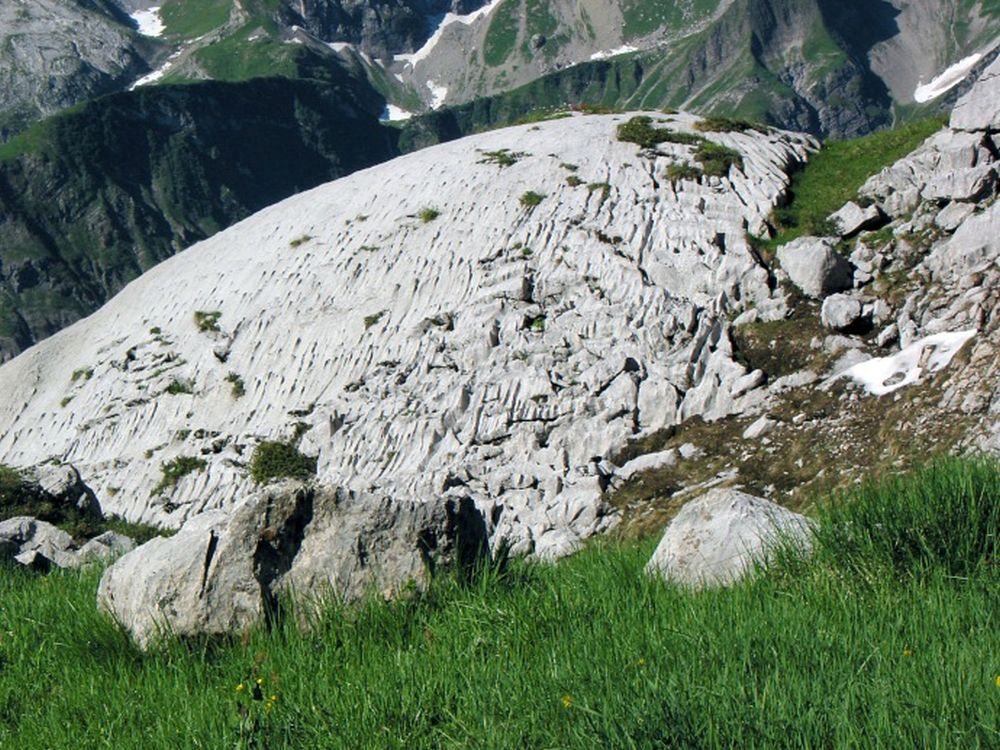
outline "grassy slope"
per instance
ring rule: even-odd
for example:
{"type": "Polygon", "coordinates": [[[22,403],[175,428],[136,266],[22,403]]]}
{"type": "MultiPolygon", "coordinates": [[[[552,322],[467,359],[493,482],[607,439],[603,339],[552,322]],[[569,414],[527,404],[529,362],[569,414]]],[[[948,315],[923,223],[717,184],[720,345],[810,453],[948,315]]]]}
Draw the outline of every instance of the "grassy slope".
{"type": "Polygon", "coordinates": [[[1000,631],[997,627],[997,535],[1000,530],[1000,470],[996,465],[948,462],[912,479],[868,490],[822,517],[819,552],[810,562],[789,560],[733,589],[693,594],[644,577],[642,570],[653,543],[599,544],[554,566],[514,564],[506,573],[485,572],[469,585],[440,579],[427,595],[390,605],[373,601],[359,610],[329,612],[307,636],[292,628],[252,632],[229,643],[169,644],[147,655],[136,653],[114,625],[93,610],[97,571],[37,578],[14,572],[0,578],[0,744],[20,748],[83,747],[537,748],[648,747],[988,747],[1000,740],[1000,631]],[[254,680],[264,681],[255,700],[254,680]]]}
{"type": "Polygon", "coordinates": [[[856,198],[858,190],[868,178],[912,151],[923,141],[942,127],[944,119],[939,116],[906,124],[892,130],[845,141],[827,141],[819,152],[812,157],[804,169],[794,176],[791,188],[793,199],[790,205],[775,213],[782,230],[773,244],[782,244],[811,231],[822,230],[825,219],[848,201],[856,198]]]}

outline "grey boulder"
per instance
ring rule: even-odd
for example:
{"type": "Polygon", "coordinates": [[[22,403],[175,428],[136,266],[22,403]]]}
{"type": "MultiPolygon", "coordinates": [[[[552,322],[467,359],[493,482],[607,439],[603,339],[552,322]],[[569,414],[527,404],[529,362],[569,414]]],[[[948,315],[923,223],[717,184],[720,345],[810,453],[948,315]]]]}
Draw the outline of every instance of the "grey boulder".
{"type": "Polygon", "coordinates": [[[742,578],[756,562],[765,562],[769,552],[782,540],[806,549],[811,546],[811,527],[806,518],[771,502],[732,488],[716,488],[685,505],[666,529],[663,537],[646,568],[647,573],[661,576],[669,581],[691,587],[730,584],[742,578]]]}
{"type": "Polygon", "coordinates": [[[801,237],[780,247],[777,252],[777,259],[793,284],[808,296],[818,298],[850,288],[853,284],[853,270],[849,261],[835,251],[833,240],[829,238],[801,237]]]}
{"type": "Polygon", "coordinates": [[[845,294],[834,294],[824,299],[821,309],[821,323],[828,328],[839,331],[847,330],[862,318],[862,306],[859,301],[845,294]]]}
{"type": "Polygon", "coordinates": [[[456,562],[468,563],[482,547],[486,528],[471,503],[451,500],[438,503],[401,502],[290,482],[279,483],[253,494],[233,510],[204,512],[190,519],[173,537],[153,539],[118,560],[103,576],[98,591],[98,605],[112,615],[144,649],[160,635],[192,636],[236,633],[276,613],[279,594],[288,594],[305,603],[332,597],[342,600],[357,599],[372,589],[388,596],[413,583],[422,587],[435,567],[456,562]]]}

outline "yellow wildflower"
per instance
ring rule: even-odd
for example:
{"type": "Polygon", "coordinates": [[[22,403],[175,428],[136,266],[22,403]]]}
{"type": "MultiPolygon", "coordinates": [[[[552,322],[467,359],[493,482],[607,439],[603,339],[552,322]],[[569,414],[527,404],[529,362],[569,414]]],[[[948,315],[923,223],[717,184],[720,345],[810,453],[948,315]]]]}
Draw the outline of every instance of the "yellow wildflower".
{"type": "Polygon", "coordinates": [[[264,678],[260,677],[256,678],[255,682],[257,686],[262,686],[264,683],[264,678]]]}
{"type": "Polygon", "coordinates": [[[901,654],[905,657],[910,657],[913,655],[913,651],[909,648],[905,648],[901,654]]]}
{"type": "Polygon", "coordinates": [[[270,696],[269,700],[272,702],[277,702],[278,700],[278,696],[275,694],[274,694],[270,696]]]}
{"type": "Polygon", "coordinates": [[[241,682],[236,686],[235,690],[237,693],[241,693],[245,691],[246,687],[245,683],[241,682]]]}
{"type": "Polygon", "coordinates": [[[569,709],[573,704],[573,699],[571,695],[565,694],[562,698],[562,703],[565,709],[569,709]]]}
{"type": "Polygon", "coordinates": [[[997,687],[1000,688],[1000,675],[997,675],[995,682],[997,687]]]}

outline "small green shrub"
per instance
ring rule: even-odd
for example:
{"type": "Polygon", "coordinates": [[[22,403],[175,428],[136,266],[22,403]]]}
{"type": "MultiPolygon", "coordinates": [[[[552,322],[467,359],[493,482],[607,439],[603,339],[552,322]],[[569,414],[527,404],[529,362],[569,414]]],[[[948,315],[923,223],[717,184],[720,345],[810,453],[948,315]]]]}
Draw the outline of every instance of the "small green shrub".
{"type": "Polygon", "coordinates": [[[170,395],[193,394],[194,392],[194,387],[193,382],[187,379],[179,379],[175,378],[170,382],[163,392],[170,395]]]}
{"type": "Polygon", "coordinates": [[[175,441],[184,441],[189,437],[191,433],[191,429],[182,429],[175,432],[175,441]]]}
{"type": "Polygon", "coordinates": [[[707,141],[703,141],[695,151],[694,157],[701,165],[702,170],[706,175],[720,177],[728,176],[731,167],[743,168],[743,162],[741,154],[737,151],[731,148],[707,141]]]}
{"type": "Polygon", "coordinates": [[[431,207],[423,207],[418,213],[418,218],[424,223],[428,223],[434,220],[440,216],[440,212],[438,209],[431,207]]]}
{"type": "Polygon", "coordinates": [[[718,116],[707,116],[694,125],[695,129],[704,132],[746,132],[752,130],[766,132],[766,126],[761,125],[747,120],[718,116]]]}
{"type": "Polygon", "coordinates": [[[696,145],[706,142],[704,138],[691,134],[674,131],[668,128],[654,128],[652,119],[647,116],[636,116],[619,125],[617,131],[618,141],[634,143],[646,149],[654,149],[658,144],[666,142],[687,145],[696,145]]]}
{"type": "Polygon", "coordinates": [[[71,376],[71,381],[76,382],[79,380],[88,380],[92,378],[94,372],[93,368],[82,368],[74,371],[71,376]]]}
{"type": "Polygon", "coordinates": [[[161,464],[161,479],[151,492],[151,496],[156,496],[167,490],[174,488],[181,478],[196,471],[204,470],[207,465],[205,460],[197,457],[185,456],[179,456],[169,461],[161,464]]]}
{"type": "Polygon", "coordinates": [[[579,178],[576,174],[570,174],[566,179],[566,183],[571,187],[576,187],[584,184],[583,180],[579,178]]]}
{"type": "Polygon", "coordinates": [[[199,331],[204,332],[218,332],[220,329],[218,323],[222,313],[218,311],[196,311],[194,314],[194,320],[199,331]]]}
{"type": "Polygon", "coordinates": [[[387,311],[383,310],[371,315],[365,317],[364,320],[365,329],[367,330],[375,325],[383,318],[387,311]]]}
{"type": "Polygon", "coordinates": [[[488,163],[494,164],[502,168],[508,167],[514,164],[522,158],[529,155],[525,152],[513,152],[505,148],[499,150],[482,152],[482,157],[478,162],[479,164],[488,163]]]}
{"type": "Polygon", "coordinates": [[[256,447],[250,462],[250,476],[255,483],[262,484],[271,480],[281,478],[306,479],[316,474],[316,458],[307,456],[299,452],[295,444],[276,441],[264,441],[256,447]]]}
{"type": "Polygon", "coordinates": [[[703,173],[701,169],[687,162],[682,162],[669,165],[666,171],[666,176],[673,185],[683,180],[696,181],[700,180],[703,173]]]}
{"type": "Polygon", "coordinates": [[[606,198],[610,190],[610,184],[606,182],[592,182],[587,185],[588,192],[592,193],[598,191],[602,192],[602,198],[606,198]]]}
{"type": "Polygon", "coordinates": [[[528,208],[533,208],[539,205],[546,195],[530,190],[522,194],[519,201],[522,206],[528,208]]]}
{"type": "Polygon", "coordinates": [[[304,244],[312,239],[311,235],[303,235],[294,239],[289,242],[289,246],[292,248],[296,248],[304,244]]]}
{"type": "Polygon", "coordinates": [[[226,377],[225,380],[231,384],[232,398],[238,399],[245,395],[245,385],[243,380],[239,374],[235,372],[229,372],[226,377]]]}

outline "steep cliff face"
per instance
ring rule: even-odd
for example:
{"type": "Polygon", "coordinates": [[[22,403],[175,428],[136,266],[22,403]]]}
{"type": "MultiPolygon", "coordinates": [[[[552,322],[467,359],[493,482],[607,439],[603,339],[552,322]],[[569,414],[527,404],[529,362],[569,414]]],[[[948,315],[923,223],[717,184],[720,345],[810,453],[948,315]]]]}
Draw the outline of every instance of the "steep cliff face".
{"type": "Polygon", "coordinates": [[[80,111],[52,120],[25,153],[0,162],[0,358],[5,358],[91,312],[143,271],[181,249],[286,196],[395,155],[395,131],[379,126],[370,101],[346,84],[265,80],[247,84],[205,84],[158,88],[117,95],[84,106],[80,111]]]}

